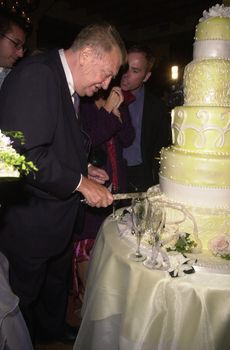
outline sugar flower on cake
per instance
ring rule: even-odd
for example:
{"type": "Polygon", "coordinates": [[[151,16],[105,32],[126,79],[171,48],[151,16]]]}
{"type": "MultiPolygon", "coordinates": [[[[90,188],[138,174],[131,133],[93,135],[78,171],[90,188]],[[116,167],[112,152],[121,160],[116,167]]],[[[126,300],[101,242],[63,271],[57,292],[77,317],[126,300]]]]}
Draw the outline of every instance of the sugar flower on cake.
{"type": "Polygon", "coordinates": [[[168,239],[166,234],[165,238],[163,242],[164,247],[168,252],[171,251],[177,251],[181,253],[194,253],[199,252],[199,248],[197,252],[196,247],[197,249],[197,243],[192,239],[192,235],[188,234],[190,233],[182,232],[178,231],[180,230],[172,231],[176,227],[175,225],[171,225],[171,230],[168,231],[168,239]]]}
{"type": "MultiPolygon", "coordinates": [[[[36,171],[37,169],[35,165],[31,161],[27,161],[24,155],[20,155],[12,146],[13,143],[9,136],[6,136],[0,129],[0,178],[18,178],[22,174],[26,175],[32,171],[36,171]]],[[[15,138],[22,137],[21,134],[16,132],[14,135],[15,138]]]]}
{"type": "Polygon", "coordinates": [[[230,7],[226,7],[222,4],[223,5],[216,4],[216,5],[210,8],[209,11],[203,11],[203,16],[204,17],[200,18],[199,22],[202,22],[208,19],[208,18],[215,17],[230,17],[230,7]]]}
{"type": "Polygon", "coordinates": [[[230,234],[226,233],[224,233],[219,235],[218,235],[211,240],[209,242],[209,248],[214,255],[219,256],[226,259],[230,260],[230,234]]]}

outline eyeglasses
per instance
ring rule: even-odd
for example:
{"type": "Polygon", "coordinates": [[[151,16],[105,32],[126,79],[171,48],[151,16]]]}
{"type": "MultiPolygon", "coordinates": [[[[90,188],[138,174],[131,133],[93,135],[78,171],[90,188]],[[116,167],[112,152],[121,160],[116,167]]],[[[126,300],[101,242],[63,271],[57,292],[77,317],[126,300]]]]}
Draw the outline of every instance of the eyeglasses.
{"type": "Polygon", "coordinates": [[[1,36],[7,39],[13,44],[16,49],[16,50],[20,51],[18,50],[23,50],[24,53],[26,50],[24,46],[24,44],[19,43],[7,36],[7,35],[0,33],[1,36]]]}

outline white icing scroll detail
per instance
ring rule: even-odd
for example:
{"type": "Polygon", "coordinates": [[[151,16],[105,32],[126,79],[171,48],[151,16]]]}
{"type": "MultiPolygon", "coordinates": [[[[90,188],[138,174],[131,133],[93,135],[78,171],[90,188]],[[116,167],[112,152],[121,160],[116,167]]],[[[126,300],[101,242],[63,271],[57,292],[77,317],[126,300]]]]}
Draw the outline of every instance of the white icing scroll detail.
{"type": "Polygon", "coordinates": [[[226,133],[230,131],[230,124],[229,113],[224,113],[220,115],[221,119],[224,119],[226,114],[226,119],[228,119],[228,121],[226,125],[223,129],[219,128],[220,134],[217,138],[215,144],[215,146],[220,148],[223,147],[225,141],[224,137],[226,133]]]}
{"type": "Polygon", "coordinates": [[[217,148],[223,148],[225,141],[225,136],[230,130],[230,114],[225,112],[220,114],[220,119],[224,121],[226,118],[226,125],[222,128],[215,125],[208,124],[211,117],[209,112],[205,110],[200,110],[197,114],[197,118],[202,121],[202,126],[199,128],[194,125],[190,124],[185,125],[187,117],[187,112],[183,110],[178,112],[178,118],[182,120],[181,124],[173,123],[172,127],[178,131],[177,142],[179,146],[185,146],[185,130],[189,130],[189,129],[193,130],[197,132],[197,136],[194,142],[194,146],[197,148],[205,148],[207,140],[205,134],[208,130],[209,131],[213,130],[217,132],[217,137],[213,141],[213,146],[217,148]]]}
{"type": "MultiPolygon", "coordinates": [[[[174,129],[178,131],[177,140],[176,140],[179,145],[182,146],[184,145],[185,141],[185,136],[183,131],[184,129],[184,124],[186,120],[187,116],[187,113],[184,111],[178,111],[178,118],[182,120],[180,127],[177,123],[173,122],[172,127],[174,129]]],[[[174,139],[175,137],[175,132],[174,134],[174,139]]]]}

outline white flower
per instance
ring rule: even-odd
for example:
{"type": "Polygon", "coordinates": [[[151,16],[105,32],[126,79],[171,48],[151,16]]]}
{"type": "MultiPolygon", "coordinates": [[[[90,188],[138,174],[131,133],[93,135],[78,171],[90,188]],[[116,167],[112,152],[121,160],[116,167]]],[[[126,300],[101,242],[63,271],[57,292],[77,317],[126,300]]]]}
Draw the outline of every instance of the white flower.
{"type": "Polygon", "coordinates": [[[185,275],[184,271],[187,271],[192,269],[192,263],[189,259],[185,257],[180,253],[174,253],[176,254],[171,254],[169,255],[170,267],[168,270],[168,272],[173,273],[173,276],[176,277],[181,277],[185,275]]]}
{"type": "MultiPolygon", "coordinates": [[[[37,171],[36,167],[31,161],[27,161],[24,155],[21,155],[13,148],[11,139],[7,136],[0,130],[0,179],[4,178],[15,177],[19,177],[21,173],[27,174],[32,171],[37,171]]],[[[15,137],[16,138],[20,137],[19,136],[20,132],[16,132],[15,137]]]]}
{"type": "Polygon", "coordinates": [[[0,129],[0,149],[4,150],[5,149],[10,148],[8,147],[12,148],[11,147],[12,142],[11,139],[2,133],[0,129]]]}
{"type": "Polygon", "coordinates": [[[210,8],[209,11],[203,11],[203,16],[204,17],[200,18],[199,22],[202,22],[208,19],[208,18],[215,17],[230,17],[230,7],[226,7],[222,4],[223,5],[216,4],[216,5],[210,8]]]}

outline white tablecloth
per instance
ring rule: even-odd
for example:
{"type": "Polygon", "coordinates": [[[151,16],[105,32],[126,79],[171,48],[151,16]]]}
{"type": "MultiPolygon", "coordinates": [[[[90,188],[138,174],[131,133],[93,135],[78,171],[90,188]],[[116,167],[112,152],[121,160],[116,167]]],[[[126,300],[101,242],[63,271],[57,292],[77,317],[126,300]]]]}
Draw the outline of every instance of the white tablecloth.
{"type": "Polygon", "coordinates": [[[82,312],[83,320],[73,350],[230,350],[230,274],[222,274],[199,272],[179,278],[171,278],[168,272],[147,269],[142,263],[132,261],[127,257],[131,249],[127,240],[119,236],[116,221],[107,218],[102,226],[94,250],[89,270],[87,288],[82,312]]]}
{"type": "Polygon", "coordinates": [[[27,329],[25,322],[18,306],[19,300],[17,296],[13,293],[9,285],[8,276],[8,271],[9,269],[8,262],[5,256],[0,252],[0,350],[33,350],[33,348],[28,330],[27,329]]]}

